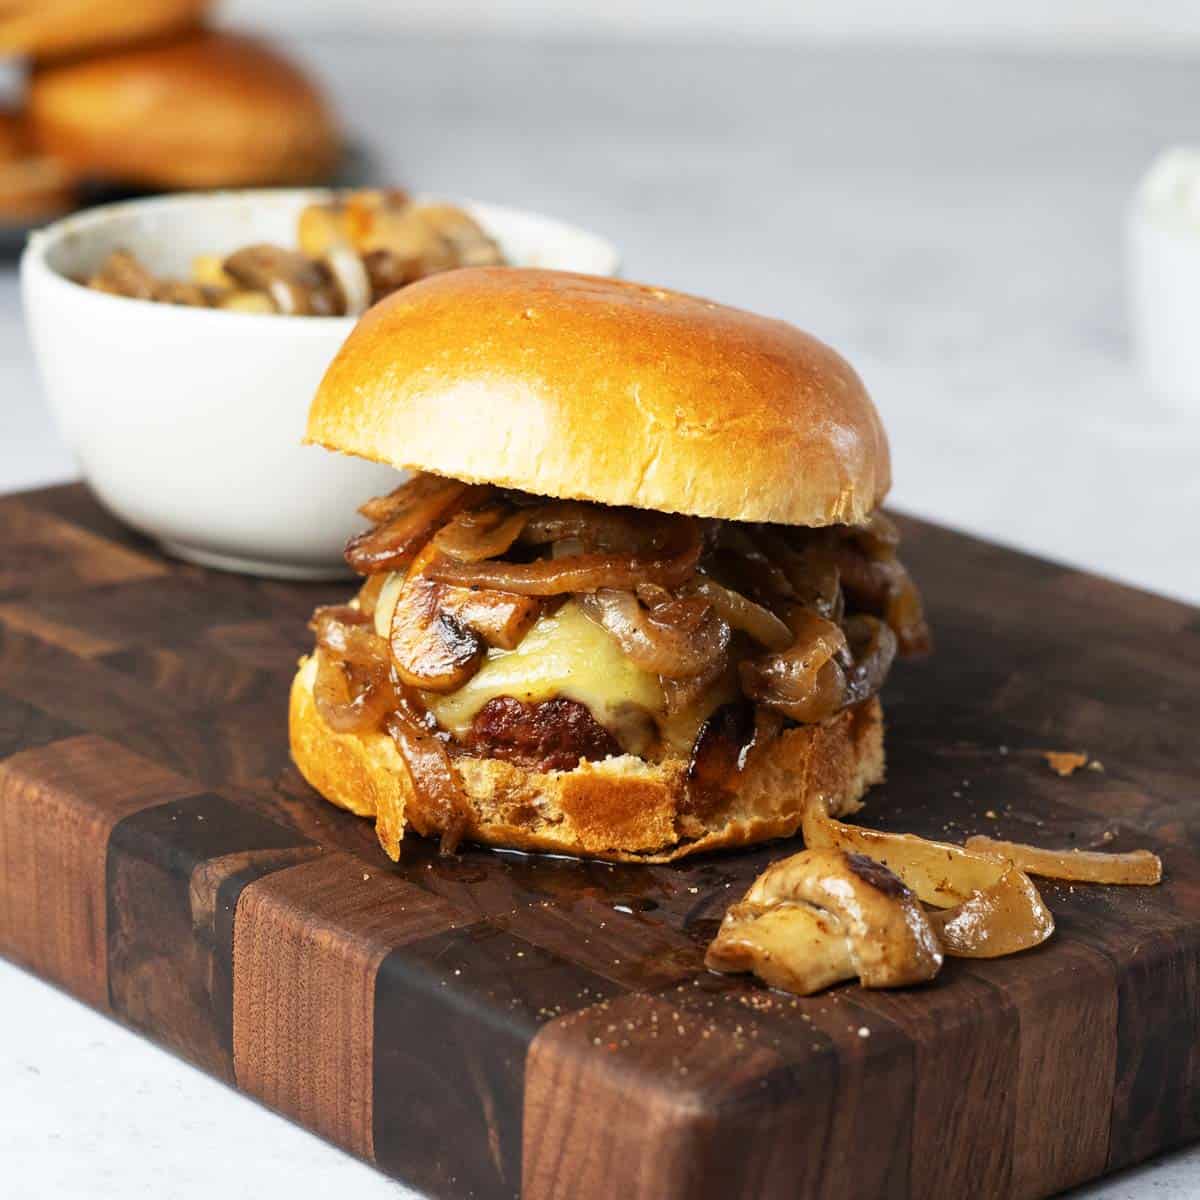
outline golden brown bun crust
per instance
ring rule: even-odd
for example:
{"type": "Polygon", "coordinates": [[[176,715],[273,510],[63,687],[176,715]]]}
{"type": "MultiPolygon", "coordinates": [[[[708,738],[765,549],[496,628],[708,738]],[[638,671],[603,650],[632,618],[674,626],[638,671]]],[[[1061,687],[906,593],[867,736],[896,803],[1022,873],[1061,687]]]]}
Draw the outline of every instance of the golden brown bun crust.
{"type": "Polygon", "coordinates": [[[125,50],[100,58],[43,68],[34,73],[29,90],[30,121],[39,145],[83,171],[109,178],[161,187],[204,188],[319,182],[335,169],[341,143],[333,116],[318,88],[298,67],[254,39],[223,33],[198,33],[180,41],[125,50]]]}
{"type": "Polygon", "coordinates": [[[23,223],[47,220],[72,210],[78,203],[74,177],[60,162],[44,157],[30,157],[13,160],[0,160],[0,222],[18,222],[23,223]]]}
{"type": "Polygon", "coordinates": [[[0,111],[0,164],[24,157],[29,153],[28,133],[21,115],[15,112],[0,111]]]}
{"type": "Polygon", "coordinates": [[[211,4],[210,0],[48,0],[16,0],[0,7],[0,54],[11,54],[43,59],[73,54],[183,31],[198,25],[211,4]]]}
{"type": "Polygon", "coordinates": [[[875,409],[854,370],[830,348],[787,324],[682,294],[622,281],[540,270],[483,268],[439,274],[395,293],[365,314],[330,367],[311,408],[306,439],[352,455],[476,482],[491,482],[539,494],[738,520],[810,525],[862,522],[891,486],[888,444],[875,409]]]}
{"type": "Polygon", "coordinates": [[[32,150],[25,122],[21,114],[13,112],[0,112],[0,223],[23,223],[47,219],[70,210],[77,202],[73,173],[59,161],[36,155],[32,150]]]}
{"type": "MultiPolygon", "coordinates": [[[[883,779],[883,723],[880,702],[873,698],[825,725],[790,728],[749,764],[734,803],[705,826],[680,814],[686,764],[677,759],[651,765],[629,756],[581,765],[571,772],[534,773],[496,759],[460,758],[455,761],[471,807],[468,839],[496,846],[624,861],[664,862],[702,851],[750,844],[796,833],[806,803],[822,795],[835,816],[855,811],[866,788],[883,779]]],[[[375,816],[380,845],[397,860],[405,827],[404,811],[414,801],[408,774],[391,739],[383,734],[334,734],[317,713],[311,692],[312,672],[306,659],[292,684],[289,721],[292,758],[306,779],[326,799],[362,816],[375,816]]]]}

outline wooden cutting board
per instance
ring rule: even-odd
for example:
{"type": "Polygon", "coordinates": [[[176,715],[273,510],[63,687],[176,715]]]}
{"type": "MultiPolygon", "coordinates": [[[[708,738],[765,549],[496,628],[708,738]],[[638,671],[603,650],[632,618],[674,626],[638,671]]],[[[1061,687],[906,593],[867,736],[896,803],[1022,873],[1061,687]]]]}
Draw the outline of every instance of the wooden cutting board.
{"type": "MultiPolygon", "coordinates": [[[[1200,1136],[1200,621],[1196,610],[928,525],[905,520],[906,557],[927,595],[939,647],[932,660],[899,666],[887,688],[889,782],[871,793],[863,822],[956,840],[977,831],[1055,846],[1153,847],[1163,855],[1167,882],[1153,889],[1042,885],[1059,930],[1045,947],[1006,960],[950,963],[930,987],[875,994],[850,985],[804,1001],[703,971],[702,952],[726,906],[768,861],[799,848],[796,842],[670,866],[617,866],[471,850],[446,861],[413,837],[397,867],[377,850],[371,825],[320,802],[287,760],[286,695],[312,607],[348,590],[250,580],[170,563],[103,514],[80,486],[0,499],[0,951],[347,1150],[438,1196],[555,1198],[1024,1197],[1044,1195],[1200,1136]],[[1045,749],[1086,750],[1096,765],[1060,779],[1042,759],[1045,749]]],[[[115,1097],[136,1125],[136,1096],[115,1097]]]]}

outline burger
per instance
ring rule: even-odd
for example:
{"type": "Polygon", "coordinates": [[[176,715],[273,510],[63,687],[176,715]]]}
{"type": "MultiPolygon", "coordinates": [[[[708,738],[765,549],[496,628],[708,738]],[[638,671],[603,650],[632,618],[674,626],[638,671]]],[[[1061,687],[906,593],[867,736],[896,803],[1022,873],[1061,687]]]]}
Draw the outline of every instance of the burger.
{"type": "Polygon", "coordinates": [[[890,485],[889,447],[877,413],[855,371],[829,347],[788,324],[657,287],[544,270],[488,268],[445,272],[399,291],[367,312],[330,366],[309,411],[306,441],[409,471],[398,489],[360,508],[371,526],[348,543],[345,558],[364,581],[349,603],[316,609],[314,651],[302,660],[290,696],[290,743],[298,770],[327,800],[376,821],[382,847],[395,860],[406,831],[437,838],[448,853],[464,839],[500,847],[629,861],[657,861],[794,834],[813,799],[833,816],[852,812],[884,772],[882,687],[896,654],[920,653],[930,646],[919,595],[897,555],[897,530],[879,507],[890,485]]]}

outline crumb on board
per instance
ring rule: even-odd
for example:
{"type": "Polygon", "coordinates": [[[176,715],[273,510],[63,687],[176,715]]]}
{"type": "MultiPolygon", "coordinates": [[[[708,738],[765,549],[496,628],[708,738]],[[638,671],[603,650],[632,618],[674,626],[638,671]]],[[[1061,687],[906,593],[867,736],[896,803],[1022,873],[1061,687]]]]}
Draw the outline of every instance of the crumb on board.
{"type": "Polygon", "coordinates": [[[1072,775],[1075,771],[1086,765],[1089,758],[1085,752],[1065,751],[1044,751],[1042,755],[1052,770],[1060,776],[1065,777],[1072,775]]]}

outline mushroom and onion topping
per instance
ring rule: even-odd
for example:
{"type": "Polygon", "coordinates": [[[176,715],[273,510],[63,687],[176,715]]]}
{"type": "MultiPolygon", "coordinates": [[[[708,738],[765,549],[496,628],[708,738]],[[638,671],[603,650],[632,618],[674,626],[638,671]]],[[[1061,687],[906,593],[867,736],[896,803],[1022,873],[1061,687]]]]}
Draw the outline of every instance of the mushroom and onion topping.
{"type": "Polygon", "coordinates": [[[944,956],[976,958],[1000,957],[1034,947],[1052,936],[1055,922],[1026,871],[1057,879],[1110,883],[1153,884],[1161,880],[1161,862],[1151,853],[1056,852],[982,837],[968,838],[967,847],[844,824],[813,805],[802,821],[806,850],[770,866],[728,911],[706,955],[706,965],[720,972],[753,972],[768,985],[805,996],[856,976],[865,987],[890,987],[929,980],[940,970],[944,956]]]}
{"type": "Polygon", "coordinates": [[[448,204],[415,203],[401,190],[377,190],[343,194],[328,202],[304,207],[298,220],[298,250],[264,243],[246,246],[226,256],[202,255],[193,260],[190,280],[156,277],[127,249],[114,250],[84,282],[87,286],[116,295],[179,305],[269,314],[320,316],[358,315],[389,293],[436,272],[467,266],[506,265],[499,247],[467,212],[448,204]]]}
{"type": "Polygon", "coordinates": [[[678,758],[687,762],[685,819],[702,820],[728,805],[748,762],[789,725],[823,723],[876,694],[897,652],[915,652],[930,644],[919,597],[896,553],[896,528],[879,512],[863,527],[806,528],[744,524],[556,499],[418,473],[389,495],[370,500],[360,510],[374,525],[348,543],[346,561],[367,580],[351,607],[318,610],[316,703],[328,726],[341,732],[386,732],[395,739],[418,791],[429,795],[415,806],[451,847],[463,806],[454,760],[462,755],[507,759],[535,771],[572,770],[579,762],[630,753],[653,763],[678,758]],[[856,580],[852,597],[840,586],[843,575],[856,580]]]}
{"type": "Polygon", "coordinates": [[[975,853],[955,844],[924,839],[910,834],[887,833],[838,822],[814,807],[805,814],[803,829],[806,845],[832,847],[870,857],[897,875],[931,911],[930,915],[946,953],[958,957],[996,957],[1027,949],[1047,939],[1054,930],[1053,918],[1029,878],[1006,859],[975,853]]]}

